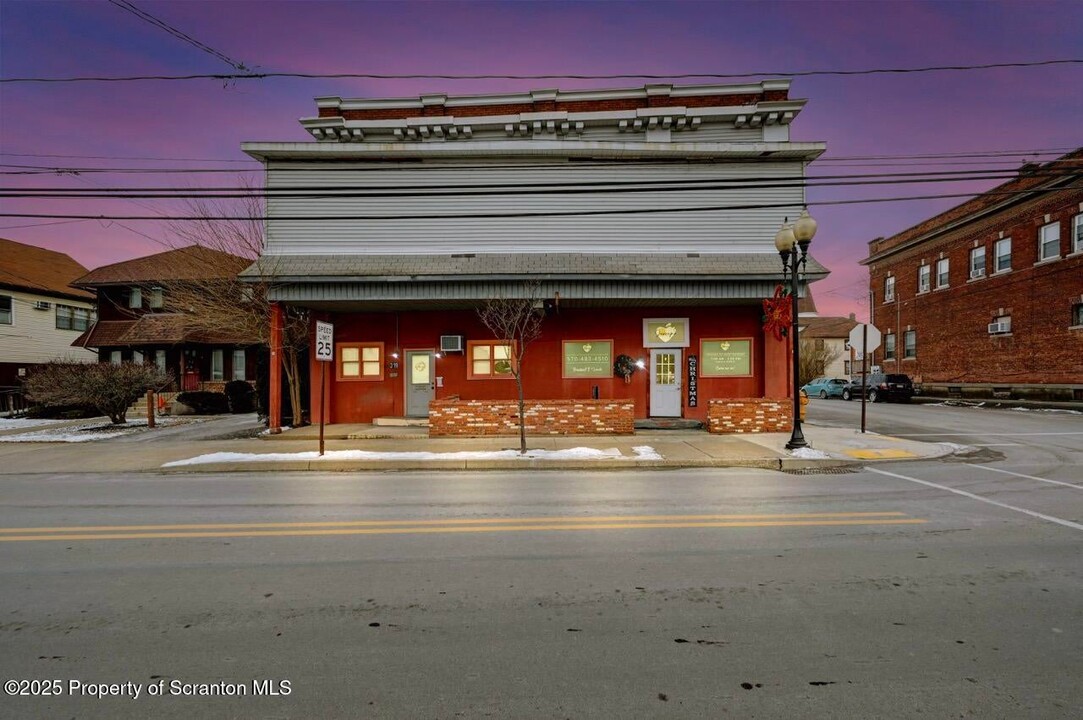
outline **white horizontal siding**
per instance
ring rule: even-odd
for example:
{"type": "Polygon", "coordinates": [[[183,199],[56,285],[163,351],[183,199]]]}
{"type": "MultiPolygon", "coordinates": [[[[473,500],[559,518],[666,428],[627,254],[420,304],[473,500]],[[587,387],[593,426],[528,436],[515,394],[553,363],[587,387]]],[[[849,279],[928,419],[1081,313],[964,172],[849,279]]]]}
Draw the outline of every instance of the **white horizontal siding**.
{"type": "Polygon", "coordinates": [[[0,289],[0,295],[13,297],[13,325],[0,324],[0,362],[33,364],[46,362],[56,359],[65,359],[88,362],[96,360],[98,355],[88,350],[70,347],[72,343],[82,332],[56,329],[56,304],[92,309],[93,304],[74,300],[60,300],[51,296],[0,289]],[[40,310],[33,307],[38,300],[50,303],[49,310],[40,310]]]}
{"type": "MultiPolygon", "coordinates": [[[[722,190],[651,191],[623,193],[357,198],[275,198],[268,200],[267,254],[440,254],[462,252],[749,252],[773,249],[773,239],[783,218],[798,213],[804,193],[800,187],[750,188],[733,187],[722,190]],[[781,204],[785,207],[745,210],[557,217],[327,220],[326,216],[376,216],[451,215],[486,213],[560,212],[764,204],[781,204]]],[[[801,162],[687,164],[622,164],[538,163],[536,167],[520,161],[510,161],[511,167],[478,167],[476,159],[465,167],[396,163],[359,165],[309,162],[270,162],[267,177],[268,188],[302,187],[334,190],[417,185],[447,187],[468,184],[495,184],[513,188],[536,183],[622,182],[803,177],[801,162]]]]}

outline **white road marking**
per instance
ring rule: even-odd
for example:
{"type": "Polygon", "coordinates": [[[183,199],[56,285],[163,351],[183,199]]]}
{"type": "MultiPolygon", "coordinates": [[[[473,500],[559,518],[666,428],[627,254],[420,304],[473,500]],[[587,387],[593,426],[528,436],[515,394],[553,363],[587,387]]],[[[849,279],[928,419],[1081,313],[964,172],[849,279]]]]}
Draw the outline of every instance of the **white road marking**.
{"type": "Polygon", "coordinates": [[[1079,490],[1083,490],[1083,486],[1061,481],[1043,478],[989,467],[971,464],[965,464],[969,467],[977,468],[990,471],[997,472],[1037,481],[1055,484],[1074,488],[1079,490]]]}
{"type": "Polygon", "coordinates": [[[867,467],[866,470],[873,473],[905,480],[935,488],[1007,509],[1075,529],[1083,531],[1083,524],[1081,524],[1010,505],[996,501],[965,491],[923,480],[899,474],[867,467]]]}
{"type": "Polygon", "coordinates": [[[981,430],[975,430],[970,432],[956,433],[927,433],[911,434],[893,433],[892,435],[898,437],[929,437],[952,436],[982,436],[986,437],[1005,436],[1015,437],[1026,436],[1054,436],[1077,435],[1083,435],[1083,432],[1059,432],[1037,433],[1020,433],[1016,432],[1000,433],[992,433],[981,430]]]}

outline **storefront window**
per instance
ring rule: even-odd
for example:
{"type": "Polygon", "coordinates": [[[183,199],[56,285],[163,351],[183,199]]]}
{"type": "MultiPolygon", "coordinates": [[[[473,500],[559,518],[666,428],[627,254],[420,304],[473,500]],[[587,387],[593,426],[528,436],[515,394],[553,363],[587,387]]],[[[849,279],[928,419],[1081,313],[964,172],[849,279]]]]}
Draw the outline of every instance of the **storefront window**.
{"type": "Polygon", "coordinates": [[[468,378],[473,379],[505,377],[512,378],[512,345],[497,341],[491,342],[468,342],[468,353],[470,361],[468,368],[468,378]]]}
{"type": "Polygon", "coordinates": [[[384,348],[383,343],[339,343],[338,347],[337,380],[379,381],[384,379],[383,370],[384,364],[383,360],[384,348]]]}

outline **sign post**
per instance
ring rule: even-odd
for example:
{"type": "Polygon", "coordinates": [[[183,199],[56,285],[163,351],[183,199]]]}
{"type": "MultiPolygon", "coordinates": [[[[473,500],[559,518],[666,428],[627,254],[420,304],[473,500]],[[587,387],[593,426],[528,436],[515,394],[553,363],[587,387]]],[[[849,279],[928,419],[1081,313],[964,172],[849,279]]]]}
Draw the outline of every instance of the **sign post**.
{"type": "Polygon", "coordinates": [[[867,366],[869,354],[880,346],[882,338],[880,331],[873,325],[867,324],[859,324],[852,329],[849,335],[850,346],[862,354],[861,388],[862,392],[861,404],[861,433],[866,433],[866,404],[868,392],[867,387],[867,366]]]}
{"type": "Polygon", "coordinates": [[[319,443],[319,456],[323,457],[325,449],[325,440],[324,435],[326,410],[325,391],[325,365],[333,360],[333,324],[321,321],[316,321],[316,358],[320,365],[320,420],[319,443]]]}

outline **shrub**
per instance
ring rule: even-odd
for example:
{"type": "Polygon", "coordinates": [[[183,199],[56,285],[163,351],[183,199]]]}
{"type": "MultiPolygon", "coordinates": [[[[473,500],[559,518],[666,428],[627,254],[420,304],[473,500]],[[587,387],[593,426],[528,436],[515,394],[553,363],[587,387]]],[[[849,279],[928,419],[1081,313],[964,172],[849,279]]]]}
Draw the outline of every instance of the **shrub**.
{"type": "Polygon", "coordinates": [[[255,405],[256,393],[254,389],[248,382],[241,380],[235,380],[227,383],[224,388],[224,393],[227,399],[230,412],[234,414],[250,413],[255,410],[255,405]]]}
{"type": "Polygon", "coordinates": [[[199,415],[225,414],[229,412],[229,403],[225,393],[205,391],[194,391],[190,392],[183,392],[176,396],[175,401],[192,409],[193,413],[199,415]]]}
{"type": "Polygon", "coordinates": [[[169,377],[152,365],[134,364],[51,362],[34,370],[24,381],[24,388],[28,398],[43,405],[56,407],[89,405],[108,416],[114,424],[126,423],[126,410],[148,390],[156,390],[169,383],[169,377]]]}

